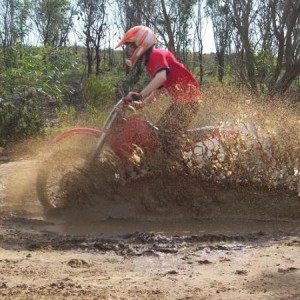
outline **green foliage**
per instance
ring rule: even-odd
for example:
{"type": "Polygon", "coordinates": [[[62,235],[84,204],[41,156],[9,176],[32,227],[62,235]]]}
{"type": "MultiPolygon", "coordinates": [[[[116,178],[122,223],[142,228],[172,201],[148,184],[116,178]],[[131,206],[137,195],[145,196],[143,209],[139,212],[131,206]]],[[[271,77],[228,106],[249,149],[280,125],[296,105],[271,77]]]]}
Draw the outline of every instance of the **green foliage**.
{"type": "MultiPolygon", "coordinates": [[[[12,68],[16,67],[18,59],[18,51],[16,51],[16,47],[11,47],[4,49],[0,54],[0,67],[1,73],[6,70],[8,68],[12,68]]],[[[1,74],[0,75],[1,77],[1,74]]]]}
{"type": "Polygon", "coordinates": [[[90,126],[93,126],[97,128],[102,127],[102,125],[104,122],[106,118],[108,113],[107,110],[109,110],[108,106],[106,110],[104,110],[100,111],[92,105],[88,104],[87,104],[86,108],[86,112],[85,119],[88,124],[90,124],[90,126]]]}
{"type": "Polygon", "coordinates": [[[20,46],[16,46],[7,49],[0,53],[0,97],[12,102],[8,102],[1,105],[0,119],[0,139],[4,142],[28,136],[38,132],[44,127],[45,120],[43,120],[43,107],[48,100],[61,102],[65,93],[71,89],[64,83],[69,73],[77,66],[75,57],[69,49],[61,49],[41,47],[32,47],[25,48],[20,46]],[[32,93],[28,94],[28,91],[35,91],[32,93]]]}
{"type": "MultiPolygon", "coordinates": [[[[34,88],[49,98],[54,99],[58,101],[62,99],[64,93],[69,89],[64,82],[65,76],[73,69],[77,66],[77,61],[70,49],[62,49],[42,47],[30,47],[26,48],[19,46],[15,47],[11,47],[8,54],[5,52],[0,53],[0,58],[5,62],[9,53],[13,53],[13,61],[9,65],[13,67],[2,67],[0,74],[0,81],[2,84],[0,88],[0,95],[5,98],[5,97],[26,91],[29,87],[34,88]]],[[[8,64],[1,64],[2,66],[8,64]]]]}
{"type": "Polygon", "coordinates": [[[56,113],[59,121],[61,123],[69,123],[75,120],[76,116],[76,110],[74,106],[67,105],[63,105],[56,109],[56,113]]]}
{"type": "Polygon", "coordinates": [[[256,54],[256,55],[257,75],[259,79],[264,81],[264,82],[268,81],[265,79],[268,79],[268,76],[271,77],[273,70],[273,69],[275,66],[276,62],[274,58],[271,54],[266,51],[256,54]]]}
{"type": "Polygon", "coordinates": [[[83,93],[87,103],[88,104],[93,107],[98,108],[104,108],[108,105],[112,103],[115,97],[116,92],[113,80],[108,78],[107,77],[102,75],[102,76],[91,75],[91,76],[86,79],[83,85],[83,93]]]}
{"type": "Polygon", "coordinates": [[[41,132],[44,126],[44,122],[42,116],[40,108],[37,104],[30,101],[26,101],[26,99],[22,99],[21,103],[15,104],[11,102],[1,104],[0,109],[0,136],[1,144],[4,145],[8,142],[27,137],[36,133],[41,132]]]}

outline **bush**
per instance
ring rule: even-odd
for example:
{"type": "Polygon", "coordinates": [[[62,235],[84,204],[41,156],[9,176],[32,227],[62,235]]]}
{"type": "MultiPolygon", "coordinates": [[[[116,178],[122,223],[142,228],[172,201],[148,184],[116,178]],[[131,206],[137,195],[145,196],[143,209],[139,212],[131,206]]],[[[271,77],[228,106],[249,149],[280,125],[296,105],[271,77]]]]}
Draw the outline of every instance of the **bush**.
{"type": "Polygon", "coordinates": [[[66,78],[77,66],[77,61],[71,49],[65,48],[37,47],[26,47],[18,45],[0,52],[0,97],[6,99],[5,103],[0,104],[0,136],[2,143],[26,137],[38,133],[44,128],[46,121],[43,117],[44,108],[48,101],[61,103],[66,92],[70,91],[70,87],[66,83],[66,78]],[[14,55],[8,60],[10,54],[14,55]]]}
{"type": "Polygon", "coordinates": [[[114,85],[114,83],[110,80],[101,76],[92,75],[86,79],[83,85],[83,93],[86,100],[87,104],[96,108],[104,108],[113,103],[115,97],[116,91],[114,85]]]}
{"type": "MultiPolygon", "coordinates": [[[[47,97],[59,101],[61,100],[65,92],[69,90],[69,88],[65,83],[65,76],[78,65],[72,53],[69,49],[61,49],[42,47],[28,48],[15,46],[10,49],[14,54],[15,59],[12,67],[8,67],[1,69],[0,80],[3,84],[0,90],[1,96],[5,98],[18,93],[22,93],[29,88],[34,88],[47,97]]],[[[0,55],[2,59],[6,56],[4,52],[0,55]]]]}
{"type": "Polygon", "coordinates": [[[57,117],[59,121],[59,122],[64,123],[70,123],[74,121],[76,117],[76,110],[74,106],[67,105],[63,105],[61,106],[55,110],[56,112],[57,117]]]}
{"type": "Polygon", "coordinates": [[[27,102],[26,99],[22,99],[17,105],[11,102],[4,103],[0,105],[0,138],[2,145],[4,145],[9,142],[15,141],[32,135],[38,133],[42,131],[44,127],[44,122],[41,111],[40,107],[31,101],[27,102]]]}

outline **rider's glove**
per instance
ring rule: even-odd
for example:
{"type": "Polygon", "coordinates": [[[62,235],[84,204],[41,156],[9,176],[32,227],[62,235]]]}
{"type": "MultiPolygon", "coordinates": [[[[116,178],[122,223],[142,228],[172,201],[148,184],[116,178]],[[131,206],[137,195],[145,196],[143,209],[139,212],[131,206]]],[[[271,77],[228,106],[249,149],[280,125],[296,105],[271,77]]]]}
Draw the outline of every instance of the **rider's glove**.
{"type": "Polygon", "coordinates": [[[141,101],[138,100],[142,99],[142,95],[140,93],[136,92],[129,92],[123,99],[124,106],[125,105],[129,105],[133,107],[138,110],[138,109],[142,109],[144,107],[144,103],[141,101]]]}
{"type": "Polygon", "coordinates": [[[136,92],[130,92],[122,99],[129,102],[141,100],[142,99],[142,95],[140,93],[136,92]]]}

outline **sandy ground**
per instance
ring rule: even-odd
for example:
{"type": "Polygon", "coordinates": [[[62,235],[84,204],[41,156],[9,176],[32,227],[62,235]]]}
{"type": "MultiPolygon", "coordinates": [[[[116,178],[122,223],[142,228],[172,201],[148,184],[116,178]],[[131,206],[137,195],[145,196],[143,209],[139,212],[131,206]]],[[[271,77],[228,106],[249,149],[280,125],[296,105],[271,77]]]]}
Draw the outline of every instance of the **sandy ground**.
{"type": "Polygon", "coordinates": [[[221,299],[294,299],[300,299],[300,201],[298,197],[277,193],[260,192],[247,190],[232,192],[218,191],[212,199],[203,198],[204,205],[198,209],[196,214],[181,207],[163,213],[151,215],[136,206],[124,205],[123,201],[131,197],[136,198],[141,189],[132,185],[132,191],[122,190],[110,205],[95,207],[68,218],[45,219],[34,191],[35,173],[35,162],[28,161],[0,164],[0,299],[221,299]],[[113,207],[119,207],[114,212],[113,207]]]}

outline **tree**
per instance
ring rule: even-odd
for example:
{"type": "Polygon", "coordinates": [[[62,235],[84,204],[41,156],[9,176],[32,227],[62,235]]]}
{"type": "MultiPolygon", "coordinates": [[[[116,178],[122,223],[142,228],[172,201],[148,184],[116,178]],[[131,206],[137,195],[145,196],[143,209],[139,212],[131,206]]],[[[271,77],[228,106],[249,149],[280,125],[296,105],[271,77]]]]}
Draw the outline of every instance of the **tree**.
{"type": "Polygon", "coordinates": [[[300,1],[296,0],[270,0],[269,4],[272,23],[272,30],[274,39],[275,39],[273,44],[277,54],[276,65],[273,72],[273,77],[270,83],[270,89],[271,93],[285,93],[292,83],[300,74],[300,1]]]}
{"type": "Polygon", "coordinates": [[[187,55],[189,46],[191,46],[190,31],[193,13],[193,9],[198,0],[184,0],[180,1],[172,0],[161,0],[157,7],[158,10],[157,17],[153,19],[153,24],[156,31],[158,32],[165,42],[165,46],[172,52],[181,60],[186,63],[188,58],[187,55]]]}
{"type": "Polygon", "coordinates": [[[206,5],[206,9],[208,14],[211,18],[213,25],[214,38],[218,65],[218,79],[221,83],[223,81],[225,64],[225,55],[229,45],[229,37],[231,32],[232,26],[230,13],[229,11],[228,0],[208,0],[206,5]]]}
{"type": "Polygon", "coordinates": [[[253,92],[257,92],[256,68],[255,67],[256,62],[255,57],[255,53],[252,42],[251,38],[253,38],[252,31],[253,26],[257,11],[254,6],[254,0],[241,0],[243,1],[235,0],[228,0],[231,2],[232,16],[235,27],[237,31],[237,40],[236,38],[237,45],[241,50],[240,55],[241,61],[241,71],[242,77],[246,79],[244,82],[253,92]],[[243,46],[240,48],[239,46],[243,46]]]}
{"type": "Polygon", "coordinates": [[[247,1],[229,0],[230,13],[235,29],[231,37],[235,44],[235,53],[233,61],[237,62],[234,69],[238,71],[239,79],[253,91],[258,93],[266,91],[270,94],[281,93],[285,93],[300,73],[300,39],[299,35],[300,21],[300,1],[296,0],[269,0],[266,2],[262,0],[249,0],[247,1]]]}
{"type": "Polygon", "coordinates": [[[29,0],[0,0],[0,42],[3,49],[16,45],[18,43],[22,44],[24,41],[24,39],[29,30],[28,18],[29,16],[29,0]]]}
{"type": "Polygon", "coordinates": [[[120,24],[119,24],[122,29],[123,33],[127,31],[131,28],[135,26],[140,25],[150,26],[149,22],[147,22],[147,18],[145,18],[145,14],[140,12],[142,11],[140,10],[146,11],[148,13],[152,11],[153,13],[153,2],[141,0],[117,0],[118,8],[118,20],[120,24]]]}
{"type": "Polygon", "coordinates": [[[83,23],[83,32],[85,40],[85,44],[87,53],[87,66],[88,76],[93,73],[93,62],[95,58],[96,62],[95,73],[97,76],[100,72],[100,64],[101,60],[100,51],[101,42],[105,35],[105,31],[106,23],[105,19],[106,17],[106,0],[79,0],[78,3],[80,10],[80,17],[83,23]]]}
{"type": "Polygon", "coordinates": [[[73,18],[76,11],[72,4],[70,0],[31,0],[33,9],[33,19],[41,38],[43,46],[56,46],[60,47],[66,45],[68,41],[68,36],[73,25],[73,18]]]}
{"type": "Polygon", "coordinates": [[[194,42],[196,43],[197,41],[198,45],[198,58],[199,68],[200,70],[199,81],[202,82],[204,74],[203,65],[203,50],[202,31],[202,15],[203,17],[202,10],[203,0],[197,0],[196,14],[195,19],[195,37],[194,42]]]}
{"type": "Polygon", "coordinates": [[[172,30],[171,22],[171,18],[168,13],[166,7],[165,1],[164,0],[160,0],[161,4],[162,14],[163,12],[163,18],[165,22],[167,37],[168,35],[168,46],[167,44],[169,51],[170,51],[175,54],[176,51],[175,46],[174,38],[174,34],[172,30]]]}
{"type": "Polygon", "coordinates": [[[22,47],[26,36],[29,31],[29,2],[26,0],[0,0],[0,46],[3,50],[1,54],[3,58],[3,65],[0,67],[9,68],[15,67],[21,53],[16,51],[15,47],[22,47]]]}

